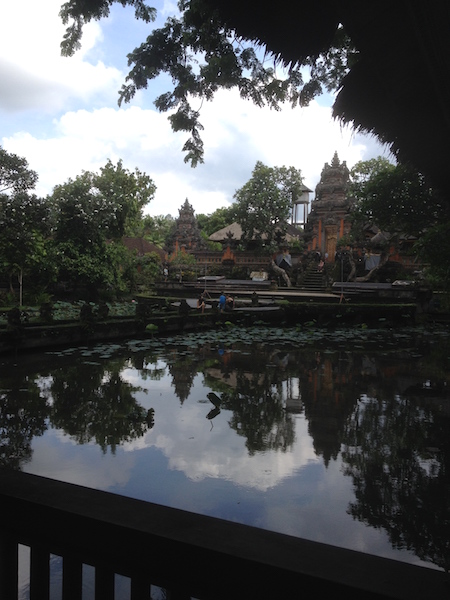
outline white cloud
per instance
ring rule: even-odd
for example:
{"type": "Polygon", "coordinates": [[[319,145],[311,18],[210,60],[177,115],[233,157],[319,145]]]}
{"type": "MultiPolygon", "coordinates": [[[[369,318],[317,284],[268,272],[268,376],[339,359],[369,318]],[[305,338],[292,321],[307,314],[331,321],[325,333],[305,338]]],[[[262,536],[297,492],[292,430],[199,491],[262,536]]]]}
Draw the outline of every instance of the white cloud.
{"type": "MultiPolygon", "coordinates": [[[[176,443],[163,436],[157,438],[155,442],[156,446],[161,448],[168,457],[170,468],[182,471],[190,480],[199,481],[209,477],[229,480],[238,485],[265,491],[278,485],[287,478],[298,472],[308,464],[319,462],[314,450],[312,442],[307,433],[307,422],[303,420],[296,420],[295,436],[297,441],[291,452],[285,454],[271,453],[260,453],[250,456],[243,439],[236,442],[226,429],[229,427],[224,414],[223,419],[224,423],[216,423],[215,428],[223,427],[223,443],[220,443],[219,433],[212,437],[207,435],[200,439],[196,438],[197,444],[192,444],[188,438],[180,435],[176,443]]],[[[200,419],[200,415],[187,415],[183,418],[189,424],[191,419],[200,419]]]]}
{"type": "Polygon", "coordinates": [[[75,450],[80,444],[60,430],[49,429],[46,433],[45,439],[41,438],[36,438],[33,443],[33,461],[26,466],[26,472],[66,482],[93,488],[106,490],[112,487],[126,485],[134,466],[136,457],[131,453],[121,453],[120,458],[109,452],[102,455],[100,469],[99,465],[99,448],[94,444],[86,444],[84,448],[85,452],[80,453],[75,450]],[[58,452],[53,451],[57,443],[58,452]]]}
{"type": "Polygon", "coordinates": [[[177,2],[174,0],[163,0],[163,5],[159,12],[163,16],[172,15],[178,13],[178,9],[177,2]]]}
{"type": "MultiPolygon", "coordinates": [[[[126,452],[132,452],[149,447],[155,447],[161,450],[168,459],[168,469],[183,472],[191,481],[200,481],[210,477],[231,481],[236,485],[266,491],[277,486],[287,478],[291,477],[307,465],[320,463],[308,432],[308,423],[304,417],[294,419],[295,437],[296,441],[288,453],[268,452],[250,454],[245,442],[245,436],[238,436],[229,426],[231,412],[223,411],[215,418],[213,423],[205,418],[211,408],[211,404],[197,401],[206,393],[200,383],[202,376],[197,376],[194,380],[189,399],[182,406],[182,418],[174,418],[174,399],[167,397],[154,405],[157,416],[154,428],[138,439],[126,443],[122,446],[126,452]]],[[[156,393],[152,390],[154,398],[156,393]]]]}
{"type": "MultiPolygon", "coordinates": [[[[201,121],[204,126],[205,163],[194,169],[184,163],[182,148],[189,134],[172,133],[166,115],[146,107],[151,97],[159,92],[159,81],[138,94],[132,104],[117,108],[117,92],[125,76],[115,65],[115,58],[126,54],[124,49],[143,41],[133,36],[143,34],[143,24],[136,25],[132,12],[113,11],[110,21],[92,22],[85,27],[82,49],[71,58],[60,57],[60,43],[65,29],[59,17],[61,0],[47,0],[44,4],[32,0],[18,0],[0,6],[0,127],[3,132],[2,145],[9,151],[25,157],[39,176],[38,194],[45,195],[58,185],[86,170],[96,171],[110,159],[114,162],[121,159],[131,171],[136,167],[150,175],[157,185],[156,197],[148,209],[151,214],[178,214],[178,210],[187,196],[197,213],[209,213],[233,201],[233,194],[249,179],[257,160],[271,166],[292,166],[301,169],[306,184],[313,190],[318,181],[324,164],[330,161],[335,151],[351,167],[356,161],[381,154],[381,147],[368,137],[356,136],[332,120],[331,109],[313,101],[310,107],[293,109],[287,106],[279,112],[255,107],[251,102],[241,100],[237,91],[220,91],[212,102],[205,102],[201,108],[201,121]]],[[[160,14],[174,11],[173,0],[164,0],[160,14]]]]}
{"type": "MultiPolygon", "coordinates": [[[[83,169],[96,171],[110,159],[115,162],[122,158],[125,166],[131,170],[137,167],[151,176],[157,185],[156,197],[148,209],[151,214],[170,214],[177,216],[179,208],[187,197],[197,213],[210,213],[232,201],[234,192],[247,181],[257,160],[272,166],[292,166],[301,169],[306,184],[313,189],[319,180],[324,163],[330,162],[335,151],[350,167],[356,162],[366,158],[370,140],[361,136],[355,137],[347,127],[343,129],[331,117],[331,110],[314,102],[306,109],[285,107],[279,112],[259,108],[240,99],[237,92],[222,92],[202,109],[201,121],[204,125],[205,163],[193,169],[185,163],[181,148],[188,134],[172,132],[166,114],[133,106],[67,112],[54,122],[54,135],[39,139],[25,132],[3,139],[3,145],[7,150],[25,157],[40,176],[38,194],[51,193],[52,187],[78,175],[83,169]]],[[[380,145],[374,145],[377,155],[382,151],[380,145]]]]}
{"type": "Polygon", "coordinates": [[[100,61],[92,65],[85,59],[90,50],[102,40],[102,31],[98,22],[91,22],[85,26],[82,41],[82,47],[72,58],[61,57],[60,46],[65,30],[59,15],[62,2],[58,0],[48,0],[44,3],[39,3],[34,0],[17,0],[10,3],[4,3],[0,9],[0,78],[2,82],[2,92],[0,96],[0,108],[14,114],[24,110],[37,110],[47,113],[61,110],[67,103],[77,100],[86,102],[95,95],[103,95],[103,100],[116,101],[118,88],[123,79],[123,74],[115,67],[107,67],[100,61]]]}
{"type": "Polygon", "coordinates": [[[9,55],[12,60],[19,64],[36,63],[38,59],[52,58],[55,54],[53,49],[57,49],[56,57],[59,53],[59,47],[64,31],[64,27],[58,15],[62,3],[58,0],[48,0],[44,3],[40,3],[33,0],[15,0],[15,2],[3,3],[1,10],[0,31],[0,53],[4,56],[9,55]],[[34,48],[35,52],[30,52],[34,48]]]}

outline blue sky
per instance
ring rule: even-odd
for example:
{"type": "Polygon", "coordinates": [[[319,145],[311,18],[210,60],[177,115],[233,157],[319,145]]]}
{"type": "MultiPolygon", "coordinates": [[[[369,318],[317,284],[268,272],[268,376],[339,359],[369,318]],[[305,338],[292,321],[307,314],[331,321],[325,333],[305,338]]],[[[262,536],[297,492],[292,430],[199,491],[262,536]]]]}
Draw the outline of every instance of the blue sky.
{"type": "MultiPolygon", "coordinates": [[[[138,93],[130,104],[117,106],[118,92],[128,72],[126,55],[144,40],[149,31],[149,25],[135,21],[133,9],[114,5],[109,19],[91,23],[86,27],[81,50],[70,58],[60,57],[60,43],[65,30],[58,15],[62,0],[16,0],[0,3],[0,144],[8,151],[25,157],[40,177],[36,192],[40,195],[51,193],[53,187],[79,175],[83,171],[98,171],[110,158],[115,164],[120,158],[128,169],[138,168],[152,177],[157,187],[155,198],[145,211],[151,214],[178,216],[178,210],[187,198],[196,212],[208,214],[232,202],[234,192],[247,182],[256,163],[260,161],[269,166],[293,166],[301,170],[306,185],[314,190],[325,162],[330,162],[335,151],[350,168],[358,161],[389,154],[373,137],[354,134],[349,128],[343,128],[331,118],[331,97],[324,96],[306,108],[283,107],[281,112],[258,108],[239,98],[237,91],[221,91],[212,101],[202,104],[200,121],[204,125],[205,163],[194,169],[184,163],[181,149],[188,135],[171,131],[166,115],[156,111],[152,102],[158,94],[169,89],[170,82],[165,76],[152,83],[146,91],[138,93]]],[[[175,2],[158,0],[148,3],[158,9],[157,27],[175,10],[175,2]]]]}

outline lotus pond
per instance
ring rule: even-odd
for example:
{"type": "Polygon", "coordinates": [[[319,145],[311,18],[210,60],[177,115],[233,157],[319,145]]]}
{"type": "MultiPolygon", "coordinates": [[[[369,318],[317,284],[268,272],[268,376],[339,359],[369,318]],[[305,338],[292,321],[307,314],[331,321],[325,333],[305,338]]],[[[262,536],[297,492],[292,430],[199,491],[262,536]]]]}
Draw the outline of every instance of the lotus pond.
{"type": "Polygon", "coordinates": [[[118,344],[101,344],[0,360],[0,454],[2,464],[23,471],[343,547],[434,568],[449,568],[450,556],[450,330],[436,327],[389,329],[343,329],[331,331],[312,327],[292,329],[256,327],[249,329],[226,327],[206,333],[131,340],[118,344]]]}

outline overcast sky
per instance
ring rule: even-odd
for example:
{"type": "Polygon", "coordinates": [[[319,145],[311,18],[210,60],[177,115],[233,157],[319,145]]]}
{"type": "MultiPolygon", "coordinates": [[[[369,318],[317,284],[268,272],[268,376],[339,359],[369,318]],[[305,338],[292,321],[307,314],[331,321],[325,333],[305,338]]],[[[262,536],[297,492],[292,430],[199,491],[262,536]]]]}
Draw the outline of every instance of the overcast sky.
{"type": "MultiPolygon", "coordinates": [[[[0,144],[8,151],[26,158],[30,167],[39,174],[38,195],[50,194],[53,187],[79,175],[83,171],[97,171],[110,159],[115,163],[122,158],[125,167],[132,170],[136,167],[151,176],[157,187],[155,198],[145,211],[153,215],[177,214],[186,197],[197,212],[208,214],[232,201],[234,192],[248,181],[257,160],[269,166],[293,166],[301,171],[306,185],[314,191],[324,164],[331,161],[335,150],[350,168],[358,161],[389,154],[372,136],[356,135],[333,120],[331,114],[332,97],[323,97],[306,108],[285,107],[280,111],[260,109],[241,99],[236,91],[219,92],[213,101],[202,104],[200,121],[204,125],[205,163],[194,169],[184,163],[182,149],[188,134],[172,132],[166,114],[157,112],[152,103],[158,94],[168,90],[169,81],[163,78],[137,94],[132,103],[118,107],[118,92],[128,71],[126,55],[145,39],[149,26],[136,21],[132,8],[114,7],[109,19],[89,24],[85,30],[82,49],[71,58],[60,57],[60,43],[65,30],[58,15],[62,0],[0,2],[0,144]]],[[[148,4],[158,9],[157,26],[161,26],[168,13],[174,10],[175,2],[149,0],[148,4]]]]}

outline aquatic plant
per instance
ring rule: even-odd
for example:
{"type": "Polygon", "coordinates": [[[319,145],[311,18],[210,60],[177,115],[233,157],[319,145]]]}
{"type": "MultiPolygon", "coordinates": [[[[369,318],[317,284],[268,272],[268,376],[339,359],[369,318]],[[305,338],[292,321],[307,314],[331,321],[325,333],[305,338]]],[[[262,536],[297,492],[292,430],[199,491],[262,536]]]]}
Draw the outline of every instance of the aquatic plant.
{"type": "Polygon", "coordinates": [[[158,332],[158,326],[152,323],[151,323],[146,326],[145,330],[153,336],[154,334],[158,332]]]}

